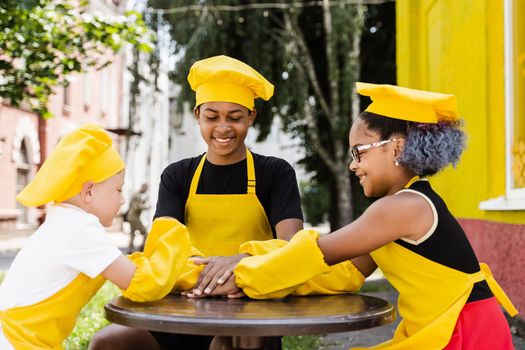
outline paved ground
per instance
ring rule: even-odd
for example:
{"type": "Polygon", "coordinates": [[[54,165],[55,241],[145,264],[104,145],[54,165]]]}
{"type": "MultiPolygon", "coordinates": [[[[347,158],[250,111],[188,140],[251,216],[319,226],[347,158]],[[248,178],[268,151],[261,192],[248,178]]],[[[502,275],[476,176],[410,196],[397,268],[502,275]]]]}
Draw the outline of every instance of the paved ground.
{"type": "MultiPolygon", "coordinates": [[[[320,350],[345,350],[350,347],[365,346],[371,346],[391,338],[399,321],[399,317],[395,323],[363,331],[359,331],[331,334],[321,338],[320,350]]],[[[0,236],[0,271],[7,271],[18,250],[24,245],[25,237],[14,237],[0,236]]],[[[378,278],[367,282],[364,293],[386,299],[395,305],[397,297],[395,290],[390,286],[386,280],[378,278]]],[[[522,321],[518,323],[511,321],[511,328],[513,332],[513,340],[516,350],[525,350],[525,323],[522,321]]],[[[122,250],[126,252],[129,239],[128,235],[122,232],[110,232],[108,234],[113,243],[122,250]]],[[[138,247],[140,238],[136,238],[134,245],[138,247]]]]}

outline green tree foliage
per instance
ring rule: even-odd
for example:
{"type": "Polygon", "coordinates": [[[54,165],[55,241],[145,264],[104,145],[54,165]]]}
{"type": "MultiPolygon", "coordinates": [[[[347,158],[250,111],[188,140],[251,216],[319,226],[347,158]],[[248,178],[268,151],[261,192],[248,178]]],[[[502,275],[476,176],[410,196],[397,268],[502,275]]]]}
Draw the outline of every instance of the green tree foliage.
{"type": "Polygon", "coordinates": [[[24,105],[46,118],[52,116],[47,108],[48,99],[56,86],[67,85],[67,76],[72,73],[79,72],[90,66],[99,69],[110,63],[109,54],[118,52],[124,45],[129,43],[144,51],[152,51],[154,37],[144,23],[140,14],[128,11],[125,15],[113,16],[95,15],[87,12],[88,3],[84,1],[79,5],[77,1],[65,0],[3,0],[0,4],[0,98],[6,99],[14,106],[24,105]]]}
{"type": "Polygon", "coordinates": [[[300,183],[301,200],[302,206],[306,221],[313,226],[316,226],[325,222],[327,218],[327,214],[329,211],[329,192],[323,184],[319,184],[314,178],[309,181],[305,181],[300,183]]]}

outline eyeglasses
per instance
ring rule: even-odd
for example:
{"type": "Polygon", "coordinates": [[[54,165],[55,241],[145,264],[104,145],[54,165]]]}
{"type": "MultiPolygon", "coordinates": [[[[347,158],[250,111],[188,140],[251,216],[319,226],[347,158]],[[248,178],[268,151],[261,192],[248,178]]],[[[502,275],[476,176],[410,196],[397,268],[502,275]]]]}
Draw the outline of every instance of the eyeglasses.
{"type": "Polygon", "coordinates": [[[360,155],[362,151],[370,149],[379,147],[390,142],[396,141],[399,138],[391,138],[393,139],[384,140],[368,144],[362,145],[356,145],[350,148],[351,155],[354,161],[358,163],[360,162],[360,155]]]}

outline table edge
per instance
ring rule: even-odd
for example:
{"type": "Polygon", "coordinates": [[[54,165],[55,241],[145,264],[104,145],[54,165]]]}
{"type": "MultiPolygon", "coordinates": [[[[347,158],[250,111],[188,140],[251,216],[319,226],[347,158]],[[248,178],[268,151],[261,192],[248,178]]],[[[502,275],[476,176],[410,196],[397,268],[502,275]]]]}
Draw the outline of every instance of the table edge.
{"type": "Polygon", "coordinates": [[[198,335],[207,335],[244,336],[274,336],[320,334],[344,332],[376,327],[393,322],[395,318],[395,309],[393,305],[387,302],[387,306],[371,311],[366,317],[362,317],[358,320],[350,315],[326,317],[322,320],[310,317],[298,318],[289,318],[285,320],[273,319],[272,320],[251,318],[239,319],[221,319],[221,325],[217,327],[217,319],[202,317],[168,316],[158,315],[157,319],[153,320],[142,317],[140,313],[130,312],[109,302],[105,306],[106,318],[111,322],[130,327],[170,333],[178,333],[198,335]],[[290,320],[294,320],[296,324],[289,324],[290,320]],[[315,319],[315,324],[310,323],[315,319]]]}

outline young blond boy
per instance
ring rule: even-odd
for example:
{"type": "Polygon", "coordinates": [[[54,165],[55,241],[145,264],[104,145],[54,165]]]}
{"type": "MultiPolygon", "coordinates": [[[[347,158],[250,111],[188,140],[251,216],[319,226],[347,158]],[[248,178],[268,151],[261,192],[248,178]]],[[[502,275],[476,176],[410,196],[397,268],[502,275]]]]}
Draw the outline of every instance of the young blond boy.
{"type": "Polygon", "coordinates": [[[122,290],[124,296],[135,301],[150,301],[162,298],[171,290],[190,252],[190,241],[186,227],[174,219],[160,218],[154,221],[144,253],[135,253],[128,257],[123,255],[105,236],[104,227],[109,227],[124,201],[122,194],[125,164],[112,146],[112,139],[102,128],[94,124],[86,124],[62,138],[33,180],[17,197],[18,201],[27,206],[37,206],[52,203],[47,210],[46,220],[29,239],[14,260],[6,278],[0,286],[0,349],[62,349],[62,343],[70,333],[80,310],[102,285],[107,278],[122,290]]]}

